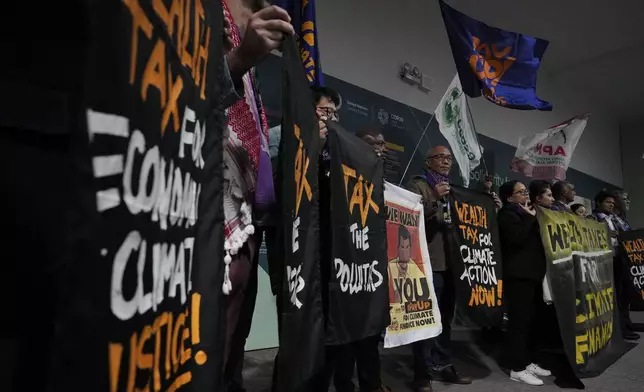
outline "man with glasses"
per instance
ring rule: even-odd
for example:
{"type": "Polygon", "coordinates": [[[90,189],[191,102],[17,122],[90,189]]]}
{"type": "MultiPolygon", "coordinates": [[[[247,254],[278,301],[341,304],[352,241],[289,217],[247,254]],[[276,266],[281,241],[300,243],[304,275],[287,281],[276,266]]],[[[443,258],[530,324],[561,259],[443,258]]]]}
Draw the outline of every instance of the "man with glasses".
{"type": "MultiPolygon", "coordinates": [[[[319,121],[320,143],[320,148],[323,149],[325,145],[328,131],[324,121],[331,120],[329,121],[339,122],[339,116],[338,111],[342,104],[342,98],[336,91],[327,87],[315,86],[311,88],[316,106],[316,114],[319,121]]],[[[279,146],[281,139],[281,125],[277,125],[269,129],[269,150],[274,169],[275,170],[277,163],[277,159],[279,151],[279,146]]],[[[328,159],[328,152],[324,156],[328,159]]]]}
{"type": "Polygon", "coordinates": [[[442,333],[434,338],[416,342],[412,346],[414,361],[414,384],[417,392],[432,392],[431,380],[437,380],[457,384],[471,384],[472,379],[458,374],[451,361],[451,325],[455,308],[455,289],[454,280],[449,267],[449,252],[447,240],[447,231],[452,222],[449,209],[450,188],[448,176],[452,166],[452,155],[449,149],[443,146],[437,146],[430,150],[426,159],[426,169],[424,174],[414,176],[408,186],[409,190],[421,195],[424,208],[425,227],[429,253],[433,276],[434,287],[442,319],[442,333]]]}
{"type": "Polygon", "coordinates": [[[553,210],[572,213],[572,211],[568,205],[574,202],[576,194],[574,185],[568,182],[564,181],[559,181],[552,186],[552,191],[555,202],[551,205],[553,210]]]}

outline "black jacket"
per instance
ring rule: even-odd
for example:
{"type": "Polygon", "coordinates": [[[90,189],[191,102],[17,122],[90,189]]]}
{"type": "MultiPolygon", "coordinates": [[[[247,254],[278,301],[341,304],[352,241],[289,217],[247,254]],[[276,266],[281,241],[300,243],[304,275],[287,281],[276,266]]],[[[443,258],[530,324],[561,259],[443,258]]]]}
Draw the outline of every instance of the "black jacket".
{"type": "Polygon", "coordinates": [[[540,235],[538,223],[535,217],[517,210],[512,206],[505,205],[498,213],[498,219],[503,265],[503,278],[514,278],[527,279],[535,281],[542,281],[546,271],[546,258],[540,235]]]}

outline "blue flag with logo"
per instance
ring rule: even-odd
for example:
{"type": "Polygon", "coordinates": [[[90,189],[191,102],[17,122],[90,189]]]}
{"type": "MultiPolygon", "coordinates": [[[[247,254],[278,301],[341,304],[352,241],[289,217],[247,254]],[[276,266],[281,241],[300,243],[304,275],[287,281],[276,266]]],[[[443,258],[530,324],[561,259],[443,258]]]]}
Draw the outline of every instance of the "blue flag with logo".
{"type": "Polygon", "coordinates": [[[301,57],[305,72],[309,85],[320,86],[324,84],[320,61],[318,38],[316,23],[316,15],[315,0],[275,0],[272,3],[286,10],[292,18],[292,22],[294,26],[300,25],[300,29],[295,31],[299,34],[299,44],[301,57]]]}
{"type": "Polygon", "coordinates": [[[536,95],[537,72],[549,42],[542,39],[489,26],[458,11],[446,4],[443,0],[439,0],[442,14],[455,62],[464,92],[471,97],[483,95],[490,101],[500,106],[514,109],[529,110],[552,110],[552,104],[542,100],[536,95]]]}

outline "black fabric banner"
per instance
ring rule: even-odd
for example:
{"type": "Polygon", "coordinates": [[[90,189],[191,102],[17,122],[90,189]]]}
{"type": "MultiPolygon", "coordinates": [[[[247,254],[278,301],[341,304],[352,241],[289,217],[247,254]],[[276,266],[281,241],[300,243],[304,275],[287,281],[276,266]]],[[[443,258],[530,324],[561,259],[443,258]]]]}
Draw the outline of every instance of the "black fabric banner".
{"type": "Polygon", "coordinates": [[[324,359],[324,320],[321,295],[319,249],[318,181],[319,132],[313,97],[303,70],[297,45],[294,38],[287,38],[283,45],[283,113],[280,152],[280,188],[283,213],[282,218],[285,243],[284,269],[285,279],[282,286],[281,311],[278,389],[285,392],[298,390],[322,366],[324,359]]]}
{"type": "Polygon", "coordinates": [[[613,255],[609,238],[607,225],[590,219],[581,218],[569,213],[552,211],[539,208],[537,216],[547,261],[547,279],[555,306],[565,352],[574,370],[578,377],[593,377],[599,375],[624,354],[628,349],[621,335],[613,275],[613,255]]]}
{"type": "MultiPolygon", "coordinates": [[[[50,391],[106,391],[159,390],[220,391],[223,362],[224,332],[222,186],[222,134],[225,115],[221,102],[223,17],[220,1],[199,0],[169,9],[161,2],[130,0],[86,3],[87,14],[82,23],[91,30],[81,38],[88,44],[85,51],[57,61],[85,62],[83,96],[69,98],[69,109],[74,108],[68,125],[82,130],[75,154],[75,167],[60,176],[79,176],[77,187],[83,191],[74,211],[76,232],[72,234],[65,288],[67,296],[57,327],[50,391]],[[179,24],[170,16],[179,13],[179,24]]],[[[48,352],[32,354],[48,358],[48,352]]]]}
{"type": "Polygon", "coordinates": [[[335,123],[329,123],[328,143],[330,158],[331,229],[332,255],[329,265],[322,266],[330,269],[327,338],[327,344],[336,345],[352,342],[369,336],[380,335],[389,324],[389,306],[386,243],[386,222],[384,201],[383,160],[377,157],[370,146],[335,123]]]}
{"type": "Polygon", "coordinates": [[[622,267],[626,270],[624,272],[630,282],[627,286],[633,302],[631,305],[632,309],[644,309],[644,229],[639,229],[621,233],[619,239],[621,254],[622,267]]]}
{"type": "Polygon", "coordinates": [[[451,234],[448,239],[451,251],[450,264],[456,284],[456,319],[465,325],[472,327],[491,327],[502,323],[504,305],[503,297],[502,265],[495,203],[490,195],[477,191],[457,186],[451,186],[451,234]]]}

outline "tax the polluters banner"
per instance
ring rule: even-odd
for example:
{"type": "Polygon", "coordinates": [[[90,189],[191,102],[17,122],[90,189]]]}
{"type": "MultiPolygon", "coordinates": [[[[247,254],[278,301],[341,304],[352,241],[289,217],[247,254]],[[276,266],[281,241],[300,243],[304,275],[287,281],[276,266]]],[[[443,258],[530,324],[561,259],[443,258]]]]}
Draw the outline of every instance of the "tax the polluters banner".
{"type": "Polygon", "coordinates": [[[451,213],[452,220],[450,238],[452,251],[451,256],[451,266],[456,282],[456,314],[465,324],[476,327],[488,327],[500,324],[502,320],[504,307],[503,296],[502,264],[496,213],[496,208],[493,198],[488,194],[452,185],[451,195],[453,199],[451,213]]]}
{"type": "Polygon", "coordinates": [[[545,180],[564,180],[573,154],[588,122],[589,114],[574,117],[560,124],[554,126],[542,132],[533,135],[523,136],[519,139],[517,150],[510,166],[512,171],[520,173],[529,178],[545,180]]]}
{"type": "Polygon", "coordinates": [[[283,104],[278,182],[280,186],[278,190],[282,206],[282,229],[285,249],[281,296],[280,348],[278,358],[278,389],[285,392],[299,390],[306,380],[310,379],[324,362],[324,320],[322,308],[319,253],[318,176],[319,133],[312,95],[305,78],[299,59],[299,52],[294,38],[288,37],[282,45],[283,55],[283,104]]]}
{"type": "Polygon", "coordinates": [[[548,102],[541,100],[536,93],[537,73],[549,41],[489,26],[458,11],[446,4],[443,0],[439,0],[441,10],[457,70],[465,93],[471,97],[485,96],[489,101],[506,108],[526,110],[552,110],[552,105],[548,102]]]}
{"type": "Polygon", "coordinates": [[[565,352],[576,374],[580,377],[592,377],[600,374],[619,358],[627,349],[620,331],[618,312],[616,305],[613,269],[613,254],[606,224],[589,219],[581,218],[569,213],[546,210],[539,207],[537,216],[547,263],[547,278],[556,310],[565,352]]]}
{"type": "Polygon", "coordinates": [[[384,203],[383,159],[377,156],[371,147],[336,123],[328,122],[328,142],[330,158],[330,232],[332,236],[331,268],[329,286],[327,345],[345,344],[382,333],[389,324],[389,307],[386,240],[386,221],[384,203]]]}
{"type": "MultiPolygon", "coordinates": [[[[224,274],[222,204],[222,136],[225,116],[221,100],[223,14],[220,1],[198,0],[185,4],[185,17],[180,24],[170,24],[172,20],[158,17],[171,11],[160,1],[153,8],[150,1],[132,0],[119,2],[98,2],[83,8],[88,34],[83,49],[84,65],[81,100],[71,99],[68,109],[76,129],[69,129],[69,137],[81,137],[73,143],[74,162],[83,179],[68,194],[77,196],[73,215],[76,231],[67,236],[75,240],[66,265],[65,302],[61,302],[54,353],[43,352],[35,355],[54,358],[50,390],[125,391],[218,390],[222,381],[225,303],[222,288],[224,274]]],[[[72,169],[67,175],[78,177],[72,169]]]]}
{"type": "Polygon", "coordinates": [[[626,274],[631,284],[628,288],[631,295],[632,299],[640,304],[644,304],[644,229],[639,229],[620,233],[619,240],[623,268],[627,269],[626,274]]]}
{"type": "Polygon", "coordinates": [[[435,294],[424,224],[424,209],[420,196],[385,181],[385,214],[387,218],[387,252],[389,281],[389,304],[391,324],[387,327],[384,344],[386,348],[395,347],[438,336],[442,331],[441,317],[435,294]]]}

